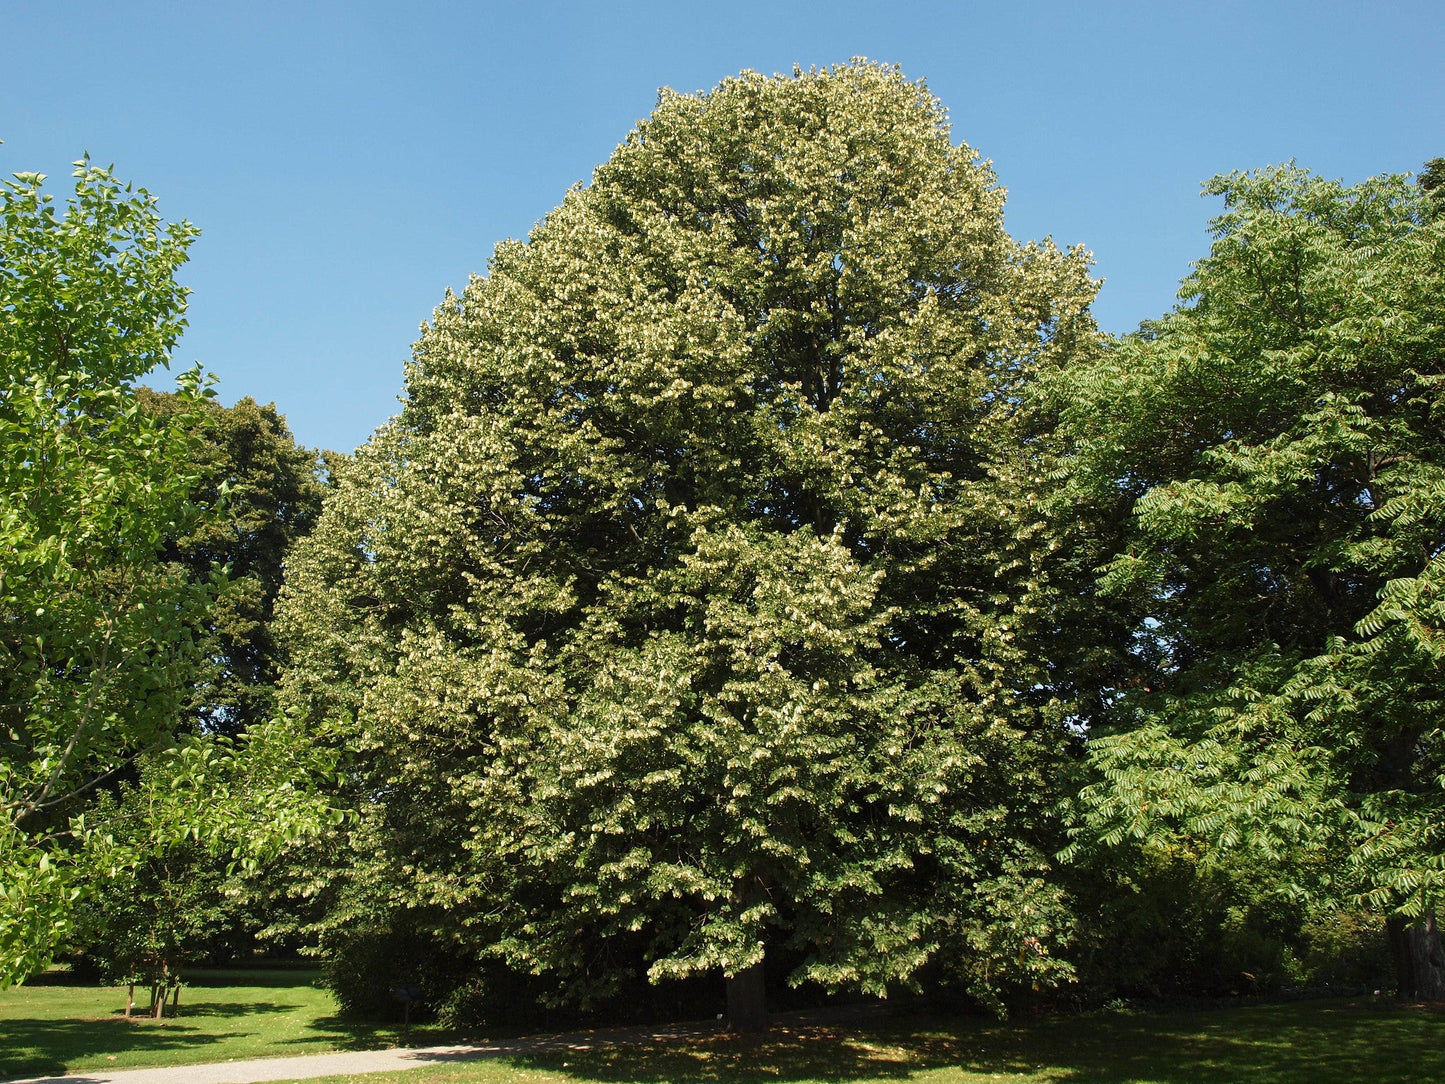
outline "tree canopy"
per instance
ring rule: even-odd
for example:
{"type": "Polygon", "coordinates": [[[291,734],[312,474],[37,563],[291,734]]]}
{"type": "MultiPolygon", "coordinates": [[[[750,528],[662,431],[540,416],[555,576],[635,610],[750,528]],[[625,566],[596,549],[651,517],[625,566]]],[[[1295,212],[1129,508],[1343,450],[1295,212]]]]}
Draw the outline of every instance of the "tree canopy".
{"type": "Polygon", "coordinates": [[[193,635],[198,642],[199,669],[192,675],[184,709],[202,731],[234,737],[270,718],[276,710],[275,689],[280,664],[271,624],[288,551],[315,525],[325,490],[321,457],[314,451],[298,445],[274,404],[260,405],[247,396],[228,408],[208,399],[198,411],[182,396],[138,387],[138,402],[146,414],[183,427],[190,438],[193,503],[219,513],[198,518],[168,544],[166,557],[188,568],[196,582],[209,582],[222,573],[224,581],[193,635]]]}
{"type": "Polygon", "coordinates": [[[1248,852],[1286,868],[1288,889],[1377,908],[1391,915],[1401,959],[1401,990],[1440,998],[1445,978],[1433,916],[1445,889],[1445,753],[1441,725],[1441,579],[1445,569],[1445,220],[1406,177],[1379,177],[1348,188],[1291,166],[1219,177],[1205,191],[1225,198],[1211,253],[1183,283],[1183,307],[1096,360],[1052,378],[1075,449],[1065,507],[1123,507],[1127,530],[1104,575],[1105,590],[1135,606],[1139,678],[1094,719],[1090,754],[1102,777],[1084,793],[1083,812],[1093,834],[1107,842],[1141,839],[1219,856],[1248,852]]]}
{"type": "Polygon", "coordinates": [[[723,973],[740,1023],[756,1017],[764,956],[782,961],[790,982],[886,993],[932,973],[988,1002],[1062,968],[1054,952],[1068,921],[1046,876],[1055,840],[1049,784],[1069,735],[1048,663],[1026,648],[1056,588],[1032,541],[1023,490],[1041,480],[1024,386],[1094,346],[1086,254],[1013,241],[1002,228],[1003,190],[970,148],[953,144],[941,105],[894,69],[858,62],[786,78],[745,73],[697,96],[664,91],[653,114],[524,241],[499,245],[487,272],[439,306],[408,367],[403,411],[346,465],[316,531],[292,560],[282,607],[291,655],[288,702],[341,730],[359,781],[352,892],[371,901],[332,931],[332,946],[347,945],[346,921],[399,930],[541,977],[551,998],[584,1002],[614,993],[641,972],[654,982],[723,973]]]}
{"type": "MultiPolygon", "coordinates": [[[[78,162],[75,192],[63,214],[42,189],[42,176],[22,173],[0,190],[0,472],[0,845],[3,909],[0,913],[0,982],[42,965],[70,916],[65,876],[54,847],[79,809],[75,800],[168,732],[192,662],[190,625],[210,589],[181,576],[161,556],[162,546],[191,519],[189,453],[185,435],[138,410],[131,382],[164,362],[183,325],[185,293],[173,277],[197,231],[187,223],[165,225],[147,192],[124,190],[108,171],[78,162]]],[[[194,370],[183,383],[186,403],[199,399],[199,375],[194,370]]]]}

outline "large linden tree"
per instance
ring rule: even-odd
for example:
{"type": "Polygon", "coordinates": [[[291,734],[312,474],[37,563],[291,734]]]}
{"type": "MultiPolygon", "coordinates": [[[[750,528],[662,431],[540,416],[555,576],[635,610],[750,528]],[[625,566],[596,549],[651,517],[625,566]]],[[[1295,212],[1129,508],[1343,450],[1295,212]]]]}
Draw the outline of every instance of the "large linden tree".
{"type": "MultiPolygon", "coordinates": [[[[408,930],[435,946],[542,978],[551,997],[585,1003],[614,994],[642,973],[654,983],[710,973],[725,976],[735,1026],[762,1024],[765,959],[781,961],[788,981],[883,993],[928,979],[953,982],[985,1002],[1061,975],[1054,953],[1068,923],[1047,874],[1057,839],[1048,813],[1069,710],[1031,643],[1062,592],[1025,509],[1040,466],[1022,391],[1037,372],[1094,345],[1086,254],[1013,241],[1002,227],[1003,192],[970,147],[954,144],[940,103],[892,68],[857,62],[778,78],[745,73],[702,95],[663,92],[655,112],[524,241],[500,244],[487,272],[439,306],[407,369],[404,410],[346,465],[318,529],[292,562],[283,607],[292,649],[291,703],[341,728],[356,768],[355,862],[329,935],[333,952],[364,951],[364,930],[408,930]]],[[[434,998],[457,979],[422,975],[434,998]]]]}

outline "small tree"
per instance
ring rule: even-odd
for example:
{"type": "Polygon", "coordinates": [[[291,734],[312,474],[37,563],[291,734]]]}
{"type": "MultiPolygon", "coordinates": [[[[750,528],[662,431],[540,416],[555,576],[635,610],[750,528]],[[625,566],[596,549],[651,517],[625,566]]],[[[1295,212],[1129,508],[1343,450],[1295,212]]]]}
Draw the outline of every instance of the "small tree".
{"type": "MultiPolygon", "coordinates": [[[[17,980],[43,966],[71,923],[72,823],[99,785],[114,778],[142,750],[165,742],[193,669],[191,633],[210,597],[210,584],[195,582],[164,559],[164,545],[192,522],[190,445],[182,428],[145,414],[137,406],[132,381],[166,361],[181,327],[186,292],[173,277],[197,231],[187,223],[164,225],[149,194],[120,186],[108,170],[77,162],[75,192],[64,213],[58,213],[38,174],[20,174],[0,187],[0,603],[0,984],[17,980]]],[[[192,410],[204,395],[196,370],[183,377],[181,399],[192,410]]]]}
{"type": "Polygon", "coordinates": [[[618,993],[639,970],[653,982],[721,973],[736,1026],[761,1025],[764,958],[788,960],[788,981],[882,993],[946,975],[984,1002],[1064,973],[1053,952],[1068,923],[1049,878],[1051,784],[1067,734],[1054,676],[1026,644],[1059,589],[1034,544],[1026,491],[1040,473],[1020,392],[1036,374],[1092,346],[1086,255],[1011,240],[1002,227],[1003,193],[970,148],[952,145],[941,106],[895,70],[860,62],[782,79],[746,73],[701,96],[663,92],[656,110],[528,239],[499,246],[487,274],[444,302],[414,350],[402,415],[361,449],[287,577],[292,702],[344,728],[359,778],[358,890],[389,897],[399,926],[553,980],[556,998],[584,1003],[618,993]]]}
{"type": "Polygon", "coordinates": [[[76,863],[82,917],[71,943],[113,980],[150,986],[152,1015],[159,1019],[167,1002],[178,1003],[183,967],[207,956],[217,939],[233,925],[243,877],[254,874],[294,844],[340,822],[321,786],[329,777],[335,758],[283,718],[254,724],[238,742],[216,736],[188,736],[172,747],[146,755],[138,765],[137,779],[101,796],[87,813],[88,825],[76,863]]]}
{"type": "Polygon", "coordinates": [[[114,876],[144,880],[146,865],[194,844],[248,862],[325,820],[327,807],[311,790],[312,772],[328,765],[281,717],[257,720],[240,748],[186,732],[186,705],[193,701],[219,617],[213,603],[225,587],[224,569],[212,558],[189,567],[172,558],[195,555],[187,547],[240,524],[218,513],[222,486],[207,472],[209,397],[197,369],[186,374],[163,409],[133,382],[166,362],[182,327],[186,292],[174,278],[197,231],[187,223],[165,225],[148,193],[121,186],[108,170],[77,162],[75,194],[61,214],[35,174],[20,174],[0,188],[0,587],[0,985],[25,979],[76,933],[77,899],[114,876]],[[166,814],[143,816],[144,832],[133,827],[139,797],[166,814]]]}
{"type": "Polygon", "coordinates": [[[72,944],[106,980],[128,985],[125,1015],[131,1015],[136,985],[150,988],[149,1015],[160,1020],[168,1002],[178,1004],[183,967],[204,958],[212,939],[233,919],[227,907],[225,865],[214,852],[189,837],[153,838],[147,834],[153,826],[144,823],[146,797],[127,786],[118,800],[104,799],[96,811],[115,835],[107,844],[119,847],[125,860],[96,865],[97,881],[81,899],[81,914],[72,944]]]}

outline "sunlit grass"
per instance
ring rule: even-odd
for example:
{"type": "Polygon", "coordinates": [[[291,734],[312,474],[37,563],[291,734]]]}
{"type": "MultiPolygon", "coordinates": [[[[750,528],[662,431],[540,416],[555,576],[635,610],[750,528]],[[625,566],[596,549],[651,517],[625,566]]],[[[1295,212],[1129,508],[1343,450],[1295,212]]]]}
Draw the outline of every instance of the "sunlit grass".
{"type": "Polygon", "coordinates": [[[314,971],[246,969],[188,972],[177,1017],[156,1021],[144,1017],[144,994],[137,990],[137,1017],[124,1019],[126,987],[103,987],[75,981],[61,971],[38,977],[21,986],[0,992],[0,1079],[94,1069],[187,1064],[389,1045],[396,1041],[395,1031],[340,1021],[332,995],[316,986],[314,971]]]}

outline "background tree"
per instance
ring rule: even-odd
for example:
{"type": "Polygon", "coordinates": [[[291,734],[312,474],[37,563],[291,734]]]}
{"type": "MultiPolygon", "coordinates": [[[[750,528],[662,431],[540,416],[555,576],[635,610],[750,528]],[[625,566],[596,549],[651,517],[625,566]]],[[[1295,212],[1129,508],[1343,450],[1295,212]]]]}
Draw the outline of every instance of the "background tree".
{"type": "MultiPolygon", "coordinates": [[[[735,1025],[761,1023],[764,956],[781,962],[790,982],[883,993],[928,979],[953,981],[986,1003],[1063,973],[1054,951],[1068,924],[1049,876],[1051,795],[1070,717],[1047,662],[1027,646],[1059,589],[1026,513],[1027,486],[1042,482],[1021,393],[1034,374],[1093,346],[1086,255],[1010,240],[1002,226],[1003,193],[969,147],[952,146],[941,106],[894,70],[861,62],[778,79],[746,73],[701,96],[663,92],[655,113],[523,243],[505,243],[461,297],[448,296],[414,350],[402,415],[360,450],[287,578],[291,701],[341,729],[358,762],[355,891],[372,923],[548,979],[553,997],[585,1003],[614,994],[642,971],[652,982],[723,973],[735,1025]]],[[[338,924],[331,945],[356,944],[338,924]]]]}
{"type": "Polygon", "coordinates": [[[206,612],[203,627],[195,630],[201,664],[192,681],[186,708],[205,732],[236,736],[276,712],[275,687],[280,664],[271,624],[287,553],[296,540],[308,533],[320,512],[324,492],[322,458],[312,450],[298,446],[274,404],[260,406],[247,396],[228,409],[213,401],[206,402],[200,415],[178,395],[139,388],[136,396],[146,414],[190,427],[196,480],[192,498],[198,505],[217,509],[217,513],[199,519],[169,545],[168,556],[187,567],[198,582],[207,582],[224,572],[225,585],[206,612]]]}
{"type": "Polygon", "coordinates": [[[1431,159],[1424,164],[1416,180],[1417,185],[1425,191],[1433,195],[1439,193],[1441,189],[1445,187],[1445,157],[1437,157],[1431,159]]]}
{"type": "Polygon", "coordinates": [[[1097,782],[1083,793],[1085,836],[1112,846],[1132,840],[1210,862],[1261,862],[1278,870],[1280,890],[1387,912],[1404,995],[1445,997],[1445,969],[1434,919],[1445,883],[1445,746],[1442,741],[1440,576],[1445,545],[1445,429],[1441,395],[1445,380],[1445,228],[1426,195],[1402,177],[1379,177],[1350,188],[1281,167],[1216,178],[1205,191],[1225,198],[1211,253],[1183,284],[1184,307],[1090,364],[1059,373],[1052,384],[1077,447],[1067,500],[1128,507],[1127,534],[1104,575],[1105,590],[1136,605],[1138,678],[1089,722],[1097,782]]]}

